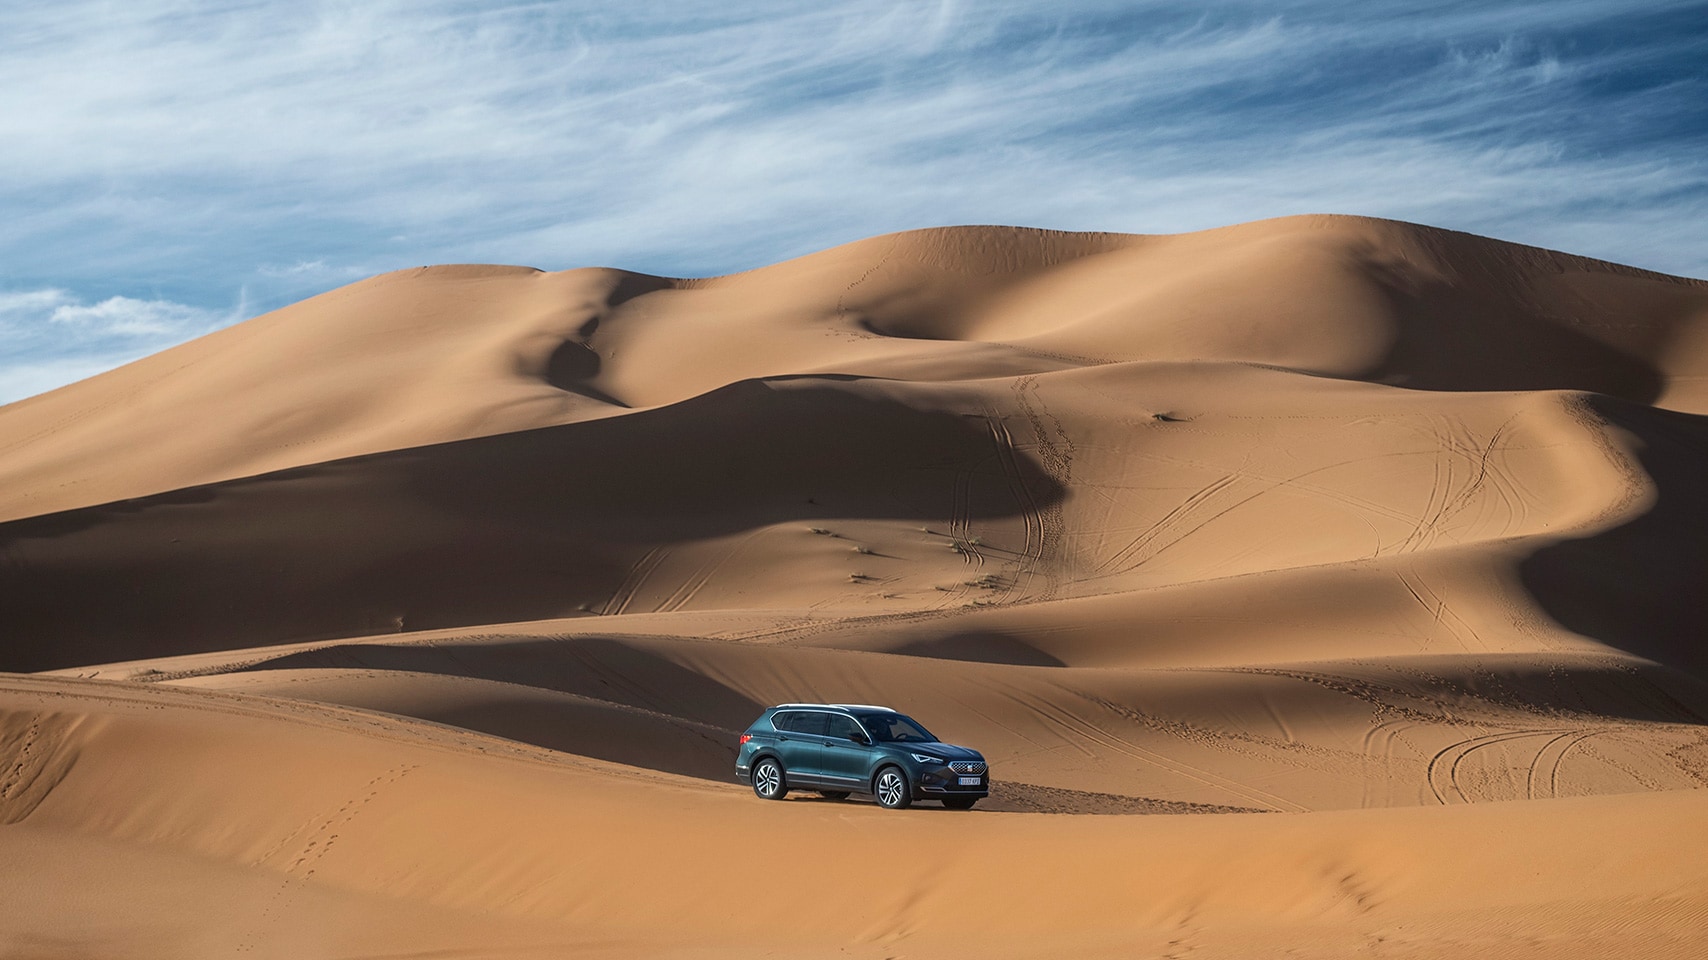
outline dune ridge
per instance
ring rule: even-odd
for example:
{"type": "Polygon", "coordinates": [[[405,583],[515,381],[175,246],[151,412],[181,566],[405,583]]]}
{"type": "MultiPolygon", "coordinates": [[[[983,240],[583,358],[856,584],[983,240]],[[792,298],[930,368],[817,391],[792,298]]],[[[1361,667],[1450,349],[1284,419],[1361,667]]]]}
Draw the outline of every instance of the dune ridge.
{"type": "Polygon", "coordinates": [[[700,279],[471,265],[399,271],[336,290],[0,412],[0,684],[0,845],[51,882],[36,890],[0,869],[16,906],[0,912],[0,941],[47,956],[346,956],[444,949],[456,956],[712,956],[758,947],[800,955],[963,956],[970,926],[980,953],[1043,957],[1064,943],[1083,956],[1247,955],[1284,941],[1313,956],[1436,956],[1501,948],[1510,956],[1699,955],[1705,878],[1676,842],[1708,814],[1708,656],[1701,643],[1708,421],[1708,283],[1418,225],[1315,215],[1161,237],[959,226],[878,237],[735,275],[700,279]],[[889,815],[860,803],[759,804],[728,779],[734,737],[765,704],[798,699],[893,703],[991,758],[997,789],[975,815],[889,815]],[[766,882],[747,850],[772,843],[826,845],[850,866],[831,886],[840,897],[896,878],[872,907],[846,912],[791,898],[798,919],[754,939],[726,894],[766,882]],[[40,912],[79,898],[178,900],[142,889],[153,872],[217,898],[228,914],[194,925],[103,907],[101,931],[59,940],[40,912]],[[990,852],[931,861],[911,854],[928,841],[990,852]],[[110,877],[60,862],[56,849],[114,864],[110,877]],[[647,857],[678,850],[664,880],[647,857]]]}

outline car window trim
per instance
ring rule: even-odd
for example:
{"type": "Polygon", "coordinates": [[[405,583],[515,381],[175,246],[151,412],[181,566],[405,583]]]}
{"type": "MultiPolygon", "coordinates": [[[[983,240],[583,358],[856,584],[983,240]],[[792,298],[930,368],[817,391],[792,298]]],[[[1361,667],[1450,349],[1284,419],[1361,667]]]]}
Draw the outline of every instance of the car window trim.
{"type": "Polygon", "coordinates": [[[813,708],[793,708],[786,710],[780,710],[772,714],[770,722],[774,730],[780,734],[791,733],[809,737],[821,737],[825,739],[846,739],[836,737],[828,733],[817,734],[796,730],[786,729],[778,724],[778,719],[782,717],[809,713],[818,714],[828,717],[842,717],[853,721],[855,725],[867,738],[868,744],[876,742],[859,717],[851,713],[836,710],[813,708]]]}
{"type": "MultiPolygon", "coordinates": [[[[852,723],[856,729],[866,737],[868,745],[872,740],[870,733],[856,716],[849,713],[833,711],[820,711],[831,717],[846,719],[852,723]]],[[[855,742],[850,738],[838,736],[827,732],[826,737],[828,739],[855,742]]]]}
{"type": "Polygon", "coordinates": [[[788,729],[778,726],[776,722],[777,717],[810,714],[816,714],[824,716],[832,716],[841,715],[832,711],[813,709],[793,709],[785,711],[780,711],[772,717],[772,726],[780,733],[791,733],[807,737],[827,737],[825,733],[813,733],[802,730],[788,729]]]}

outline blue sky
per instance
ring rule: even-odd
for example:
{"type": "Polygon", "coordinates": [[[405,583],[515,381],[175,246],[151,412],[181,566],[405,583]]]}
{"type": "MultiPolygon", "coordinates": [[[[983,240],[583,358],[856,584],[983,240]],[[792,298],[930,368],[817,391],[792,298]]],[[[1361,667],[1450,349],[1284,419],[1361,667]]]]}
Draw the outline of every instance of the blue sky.
{"type": "Polygon", "coordinates": [[[600,264],[680,276],[741,270],[882,232],[953,223],[1005,223],[1080,230],[1176,232],[1301,212],[1355,213],[1423,222],[1708,278],[1708,3],[1575,1],[1451,3],[1319,2],[744,2],[252,2],[8,0],[0,15],[0,402],[52,388],[233,322],[380,271],[436,262],[512,262],[551,269],[600,264]]]}

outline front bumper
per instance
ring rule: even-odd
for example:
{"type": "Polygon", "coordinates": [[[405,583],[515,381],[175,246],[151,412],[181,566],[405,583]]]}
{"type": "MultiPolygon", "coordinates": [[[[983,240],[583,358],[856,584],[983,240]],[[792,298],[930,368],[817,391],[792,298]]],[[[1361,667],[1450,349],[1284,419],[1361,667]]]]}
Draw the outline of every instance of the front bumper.
{"type": "Polygon", "coordinates": [[[959,783],[960,775],[946,768],[936,768],[919,773],[914,790],[916,799],[935,798],[954,796],[980,798],[988,796],[989,790],[989,769],[979,775],[979,783],[975,785],[963,785],[959,783]]]}

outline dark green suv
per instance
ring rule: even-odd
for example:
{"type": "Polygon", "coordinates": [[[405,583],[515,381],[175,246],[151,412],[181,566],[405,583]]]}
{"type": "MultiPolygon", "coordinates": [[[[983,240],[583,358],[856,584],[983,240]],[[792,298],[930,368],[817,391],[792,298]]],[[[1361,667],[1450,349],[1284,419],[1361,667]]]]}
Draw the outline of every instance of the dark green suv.
{"type": "Polygon", "coordinates": [[[792,789],[807,789],[839,801],[853,793],[870,794],[885,808],[903,809],[916,800],[937,799],[950,809],[969,809],[989,792],[988,766],[980,752],[940,742],[914,720],[885,706],[789,703],[768,708],[740,737],[735,773],[763,799],[780,800],[792,789]]]}

